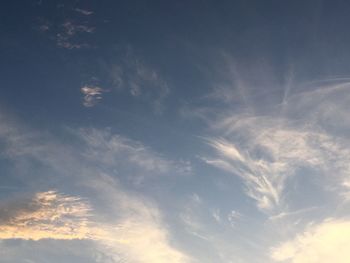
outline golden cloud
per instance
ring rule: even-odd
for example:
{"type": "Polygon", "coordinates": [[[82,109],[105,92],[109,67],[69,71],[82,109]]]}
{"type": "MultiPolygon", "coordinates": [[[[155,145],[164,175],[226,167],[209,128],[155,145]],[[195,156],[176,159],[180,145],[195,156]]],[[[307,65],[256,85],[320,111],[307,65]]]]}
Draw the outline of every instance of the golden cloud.
{"type": "Polygon", "coordinates": [[[81,239],[92,238],[93,234],[90,228],[92,223],[89,220],[89,213],[91,209],[88,204],[77,197],[68,196],[60,194],[55,191],[39,192],[30,200],[28,202],[25,207],[21,207],[16,211],[6,220],[0,224],[0,239],[9,239],[13,238],[37,240],[46,238],[61,239],[81,239]]]}
{"type": "Polygon", "coordinates": [[[54,239],[63,240],[84,239],[93,240],[97,242],[114,257],[119,259],[124,258],[129,261],[136,262],[152,262],[156,263],[169,262],[180,263],[189,262],[188,257],[183,253],[170,245],[169,240],[168,232],[157,218],[159,216],[157,211],[127,197],[125,201],[127,207],[136,209],[142,215],[127,216],[118,222],[111,224],[94,222],[92,214],[92,209],[88,203],[79,197],[70,196],[61,194],[55,191],[44,192],[36,193],[34,197],[19,205],[13,203],[6,209],[1,209],[3,214],[8,213],[0,222],[0,239],[20,239],[29,240],[54,239]]]}

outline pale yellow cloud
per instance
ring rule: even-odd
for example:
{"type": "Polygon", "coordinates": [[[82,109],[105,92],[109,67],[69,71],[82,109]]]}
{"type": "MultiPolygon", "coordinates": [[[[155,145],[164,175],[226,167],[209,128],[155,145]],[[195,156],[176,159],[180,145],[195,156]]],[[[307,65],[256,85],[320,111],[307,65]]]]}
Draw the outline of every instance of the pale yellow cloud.
{"type": "Polygon", "coordinates": [[[99,174],[99,179],[95,178],[85,182],[94,192],[98,192],[103,200],[109,200],[110,206],[113,211],[118,210],[117,214],[121,217],[108,225],[104,225],[106,230],[104,235],[100,240],[103,246],[110,251],[111,254],[116,255],[117,263],[121,257],[123,262],[148,263],[148,262],[157,263],[169,262],[176,263],[186,263],[193,262],[190,256],[180,249],[176,247],[168,227],[163,219],[162,213],[155,204],[146,198],[137,194],[120,189],[120,185],[116,179],[106,174],[99,174]]]}
{"type": "MultiPolygon", "coordinates": [[[[40,192],[27,199],[19,199],[5,205],[5,209],[0,205],[0,240],[16,238],[27,240],[55,239],[59,240],[82,239],[90,241],[94,247],[116,262],[155,263],[161,262],[184,263],[192,262],[190,257],[176,245],[175,239],[172,239],[171,231],[163,219],[162,212],[155,203],[144,196],[137,193],[130,193],[119,184],[115,176],[102,173],[99,167],[103,166],[105,170],[114,170],[120,167],[135,167],[144,174],[164,174],[177,169],[178,165],[174,162],[167,160],[142,144],[103,130],[81,130],[74,132],[78,137],[86,142],[87,150],[74,148],[47,137],[34,135],[30,136],[25,128],[19,128],[4,121],[0,127],[0,136],[9,146],[4,149],[10,152],[9,157],[15,161],[19,158],[38,161],[55,171],[70,175],[69,180],[71,186],[85,187],[96,206],[92,207],[88,201],[77,196],[65,195],[55,191],[40,192]]],[[[37,182],[36,174],[30,180],[37,182]]],[[[0,112],[0,120],[3,117],[0,112]]]]}
{"type": "Polygon", "coordinates": [[[127,262],[144,262],[161,263],[165,262],[182,263],[189,262],[189,258],[183,253],[170,245],[167,232],[161,226],[149,221],[144,222],[127,219],[119,224],[106,238],[106,244],[121,257],[127,260],[127,262]]]}
{"type": "Polygon", "coordinates": [[[292,240],[285,242],[271,250],[271,256],[273,260],[281,262],[302,263],[327,263],[331,262],[342,263],[346,263],[350,262],[350,220],[341,220],[329,219],[319,224],[309,227],[310,228],[298,235],[292,240]]]}
{"type": "Polygon", "coordinates": [[[177,263],[183,263],[190,262],[189,257],[179,250],[175,248],[170,244],[168,231],[164,227],[159,218],[159,213],[157,209],[149,207],[135,199],[125,196],[122,205],[122,210],[134,210],[134,213],[126,214],[123,218],[111,223],[101,222],[97,222],[93,220],[92,209],[88,203],[80,198],[61,194],[55,191],[48,191],[36,193],[33,198],[27,200],[19,205],[14,203],[9,205],[1,213],[10,213],[0,221],[0,239],[17,239],[32,240],[51,239],[66,240],[81,239],[92,240],[101,245],[102,248],[115,259],[123,258],[129,262],[152,263],[172,262],[177,263]]]}

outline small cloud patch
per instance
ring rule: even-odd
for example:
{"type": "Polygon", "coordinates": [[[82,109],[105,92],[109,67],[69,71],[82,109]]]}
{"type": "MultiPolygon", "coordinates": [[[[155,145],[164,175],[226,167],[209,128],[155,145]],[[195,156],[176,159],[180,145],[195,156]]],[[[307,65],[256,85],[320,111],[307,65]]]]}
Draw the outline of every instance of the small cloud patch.
{"type": "Polygon", "coordinates": [[[94,14],[94,12],[89,10],[78,8],[76,8],[73,10],[83,15],[89,16],[90,15],[94,14]]]}
{"type": "Polygon", "coordinates": [[[83,105],[86,107],[92,107],[96,105],[102,98],[102,94],[107,91],[97,86],[90,86],[86,85],[81,88],[81,93],[84,95],[83,100],[83,105]]]}

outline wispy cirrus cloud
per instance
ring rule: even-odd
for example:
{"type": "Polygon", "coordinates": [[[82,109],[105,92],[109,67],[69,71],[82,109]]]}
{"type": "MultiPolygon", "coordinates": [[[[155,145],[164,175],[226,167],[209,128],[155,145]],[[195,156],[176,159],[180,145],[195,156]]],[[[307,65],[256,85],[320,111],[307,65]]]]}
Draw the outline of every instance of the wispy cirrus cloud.
{"type": "Polygon", "coordinates": [[[245,185],[246,194],[255,200],[259,208],[264,211],[277,212],[287,208],[289,200],[285,200],[286,180],[293,178],[306,168],[319,172],[318,180],[325,181],[324,191],[328,191],[332,188],[344,194],[349,168],[349,157],[350,150],[348,140],[341,134],[348,129],[346,116],[339,115],[348,100],[349,96],[343,93],[350,86],[346,83],[332,85],[313,90],[291,95],[280,105],[274,106],[271,110],[259,115],[250,111],[243,113],[224,113],[215,121],[208,121],[214,133],[220,133],[221,137],[212,137],[205,140],[217,153],[216,157],[203,157],[204,162],[241,177],[245,185]],[[339,124],[335,130],[335,123],[339,124]]]}
{"type": "Polygon", "coordinates": [[[260,240],[261,244],[257,245],[264,255],[266,251],[266,243],[270,247],[277,243],[270,255],[274,260],[284,262],[326,262],[333,261],[346,262],[350,256],[345,253],[343,258],[339,249],[348,242],[346,235],[335,236],[343,229],[347,233],[346,223],[348,214],[343,207],[347,205],[349,200],[349,183],[350,143],[348,136],[350,130],[348,110],[350,99],[349,93],[350,85],[347,79],[333,79],[308,83],[298,83],[293,72],[286,73],[285,80],[276,82],[277,78],[262,66],[255,75],[255,66],[245,65],[240,68],[234,63],[229,62],[226,70],[219,71],[220,78],[214,79],[213,90],[201,98],[197,106],[183,113],[184,117],[201,118],[207,129],[202,137],[205,144],[209,145],[209,151],[199,156],[202,160],[212,166],[240,178],[245,194],[255,201],[258,211],[262,211],[266,220],[256,222],[264,233],[271,240],[263,240],[261,236],[255,236],[249,240],[260,240]],[[342,216],[337,216],[332,219],[326,219],[339,214],[342,210],[342,216]]]}
{"type": "Polygon", "coordinates": [[[63,10],[64,16],[59,16],[54,19],[51,17],[39,17],[37,29],[46,35],[55,42],[56,46],[64,49],[71,50],[76,50],[86,48],[90,48],[94,45],[91,44],[91,34],[95,32],[96,28],[89,17],[93,14],[93,12],[85,9],[77,8],[72,9],[70,8],[66,9],[65,5],[57,6],[63,10]],[[78,13],[86,17],[82,20],[81,16],[76,17],[78,13]],[[74,13],[70,15],[66,15],[70,13],[74,13]]]}
{"type": "Polygon", "coordinates": [[[163,78],[158,70],[144,62],[139,57],[135,55],[132,49],[128,48],[125,55],[122,56],[118,63],[114,63],[108,66],[112,85],[118,90],[126,90],[130,95],[136,99],[147,102],[151,104],[155,112],[160,113],[163,111],[163,102],[170,93],[170,89],[167,82],[163,78]]]}
{"type": "MultiPolygon", "coordinates": [[[[217,152],[222,158],[204,159],[207,163],[225,170],[241,177],[244,181],[246,185],[246,193],[251,197],[256,200],[259,208],[264,209],[272,209],[281,204],[285,181],[289,176],[293,176],[301,168],[307,166],[316,169],[327,169],[327,165],[333,165],[332,158],[332,154],[347,151],[342,146],[334,141],[333,138],[326,134],[293,128],[280,127],[280,122],[274,123],[273,120],[265,118],[245,118],[227,125],[230,130],[238,136],[246,136],[245,142],[240,141],[240,147],[223,139],[213,139],[208,142],[217,152]],[[267,124],[265,127],[263,123],[267,124]]],[[[347,161],[346,153],[341,157],[346,159],[347,161]]]]}
{"type": "Polygon", "coordinates": [[[164,175],[172,173],[181,174],[187,174],[191,173],[192,168],[190,163],[185,161],[177,161],[169,160],[153,150],[141,143],[116,134],[112,134],[108,129],[104,130],[90,129],[80,129],[78,135],[88,146],[85,155],[89,160],[110,166],[117,166],[123,169],[130,169],[126,166],[131,166],[136,179],[140,175],[143,179],[146,174],[155,176],[156,175],[164,175]]]}
{"type": "Polygon", "coordinates": [[[93,33],[95,31],[95,27],[93,27],[83,24],[79,24],[74,22],[70,20],[66,20],[61,26],[61,31],[56,34],[56,38],[57,46],[68,49],[75,49],[86,48],[90,46],[89,44],[81,42],[81,40],[77,40],[75,39],[77,35],[89,33],[93,33]]]}

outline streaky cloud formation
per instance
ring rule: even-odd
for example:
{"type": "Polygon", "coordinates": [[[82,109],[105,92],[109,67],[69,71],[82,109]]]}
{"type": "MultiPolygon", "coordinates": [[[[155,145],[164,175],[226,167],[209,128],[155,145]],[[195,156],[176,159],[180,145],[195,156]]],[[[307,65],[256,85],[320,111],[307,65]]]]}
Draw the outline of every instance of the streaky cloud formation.
{"type": "Polygon", "coordinates": [[[94,14],[94,12],[92,11],[80,8],[76,8],[73,10],[83,15],[89,16],[90,15],[94,14]]]}
{"type": "MultiPolygon", "coordinates": [[[[345,105],[339,101],[339,96],[342,96],[342,100],[347,101],[348,95],[343,94],[344,90],[348,90],[348,84],[335,85],[291,96],[283,107],[284,116],[273,114],[254,115],[250,113],[232,115],[223,117],[212,124],[215,130],[225,131],[223,138],[208,138],[207,143],[219,153],[219,158],[202,157],[204,161],[209,164],[241,177],[246,185],[246,194],[257,201],[257,206],[262,210],[274,213],[283,211],[288,205],[284,195],[286,180],[298,174],[303,168],[307,167],[319,173],[318,179],[328,183],[324,186],[335,187],[342,195],[346,186],[349,168],[349,145],[346,139],[341,136],[336,136],[328,131],[331,127],[322,121],[329,113],[329,107],[336,115],[345,105]],[[296,104],[299,112],[304,112],[308,109],[316,114],[295,119],[300,114],[294,109],[296,104]],[[331,99],[327,100],[327,108],[323,102],[324,95],[334,99],[333,104],[331,99]],[[329,171],[338,171],[330,176],[329,171]],[[295,110],[293,114],[289,111],[295,110]],[[293,105],[292,109],[288,108],[293,105]]],[[[347,122],[338,124],[344,126],[347,122]]]]}
{"type": "Polygon", "coordinates": [[[87,26],[89,25],[77,24],[72,21],[68,20],[67,19],[60,27],[61,29],[59,33],[56,34],[56,38],[57,46],[63,48],[71,50],[74,49],[88,48],[90,45],[86,43],[83,43],[74,39],[76,35],[81,34],[92,33],[95,31],[95,27],[87,26]]]}
{"type": "MultiPolygon", "coordinates": [[[[165,175],[170,173],[187,174],[191,173],[191,164],[187,162],[169,160],[141,143],[127,138],[117,134],[113,134],[107,129],[103,130],[91,129],[80,129],[78,133],[79,138],[83,140],[87,144],[88,148],[87,152],[85,154],[87,158],[94,162],[102,163],[111,166],[119,165],[121,167],[125,166],[126,162],[130,164],[135,168],[141,169],[144,177],[146,173],[153,176],[160,175],[165,175]]],[[[136,173],[134,177],[138,177],[136,173]]]]}
{"type": "Polygon", "coordinates": [[[127,48],[126,55],[121,56],[120,60],[108,66],[109,74],[113,87],[118,90],[126,90],[130,95],[136,99],[149,102],[156,113],[161,113],[164,109],[164,101],[168,96],[170,92],[169,86],[158,70],[144,62],[140,57],[136,56],[135,52],[131,48],[127,48]]]}

